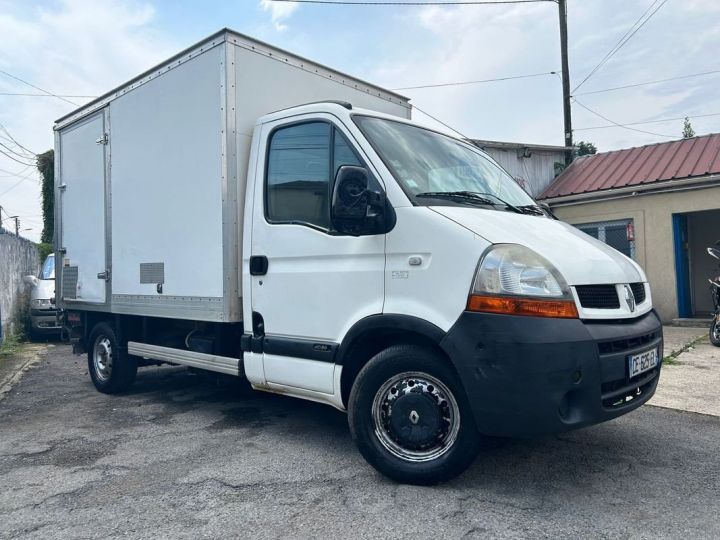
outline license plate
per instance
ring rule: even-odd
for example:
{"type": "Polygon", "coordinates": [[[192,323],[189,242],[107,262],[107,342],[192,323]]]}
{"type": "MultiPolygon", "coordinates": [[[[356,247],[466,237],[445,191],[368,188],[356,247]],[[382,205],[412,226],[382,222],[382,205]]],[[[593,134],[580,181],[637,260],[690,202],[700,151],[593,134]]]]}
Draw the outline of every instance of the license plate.
{"type": "Polygon", "coordinates": [[[628,357],[629,371],[629,378],[632,378],[657,366],[658,362],[658,349],[653,349],[651,350],[628,357]]]}

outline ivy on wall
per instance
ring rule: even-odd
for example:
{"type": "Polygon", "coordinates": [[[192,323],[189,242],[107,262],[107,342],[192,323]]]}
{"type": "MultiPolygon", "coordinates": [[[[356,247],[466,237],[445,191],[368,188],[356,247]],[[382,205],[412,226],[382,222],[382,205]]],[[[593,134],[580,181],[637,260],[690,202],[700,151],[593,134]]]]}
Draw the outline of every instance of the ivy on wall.
{"type": "Polygon", "coordinates": [[[43,217],[43,229],[41,237],[41,243],[48,244],[53,244],[54,228],[54,150],[49,150],[44,153],[37,155],[37,168],[40,173],[42,179],[41,186],[41,193],[43,217]]]}

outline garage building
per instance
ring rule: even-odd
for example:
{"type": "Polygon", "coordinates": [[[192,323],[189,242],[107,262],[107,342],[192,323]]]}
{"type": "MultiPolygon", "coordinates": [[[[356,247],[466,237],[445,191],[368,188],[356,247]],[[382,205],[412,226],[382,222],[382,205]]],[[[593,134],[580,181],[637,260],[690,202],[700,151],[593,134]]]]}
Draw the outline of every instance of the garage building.
{"type": "Polygon", "coordinates": [[[586,156],[577,159],[543,191],[538,198],[551,206],[557,216],[614,247],[637,261],[646,270],[657,310],[665,323],[678,318],[706,318],[712,310],[707,278],[718,274],[717,261],[707,254],[706,249],[720,239],[720,133],[703,136],[586,156]]]}

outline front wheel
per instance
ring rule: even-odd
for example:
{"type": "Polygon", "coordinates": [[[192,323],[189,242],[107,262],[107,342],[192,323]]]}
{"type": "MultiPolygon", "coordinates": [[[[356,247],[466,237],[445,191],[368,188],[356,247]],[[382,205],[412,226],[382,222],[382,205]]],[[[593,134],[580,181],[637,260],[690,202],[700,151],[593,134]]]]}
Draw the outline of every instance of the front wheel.
{"type": "Polygon", "coordinates": [[[447,481],[464,471],[473,461],[477,453],[480,439],[467,398],[455,373],[446,360],[431,351],[417,345],[401,345],[391,347],[379,353],[362,369],[354,383],[349,400],[349,423],[353,438],[364,458],[381,473],[399,482],[422,485],[429,485],[447,481]]]}
{"type": "Polygon", "coordinates": [[[712,320],[709,332],[709,336],[711,343],[715,346],[720,347],[720,314],[716,314],[712,320]]]}

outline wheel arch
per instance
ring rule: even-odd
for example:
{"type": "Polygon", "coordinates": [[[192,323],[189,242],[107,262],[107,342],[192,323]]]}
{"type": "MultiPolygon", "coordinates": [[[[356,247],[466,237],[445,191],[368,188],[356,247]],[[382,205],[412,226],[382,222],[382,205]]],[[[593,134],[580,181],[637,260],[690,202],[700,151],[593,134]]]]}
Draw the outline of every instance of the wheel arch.
{"type": "Polygon", "coordinates": [[[376,354],[390,346],[398,344],[416,344],[429,348],[448,360],[454,371],[454,366],[440,344],[447,333],[434,324],[423,319],[407,315],[395,314],[379,314],[366,317],[357,322],[347,333],[338,348],[335,359],[336,364],[342,366],[342,371],[340,385],[343,405],[347,407],[349,397],[353,382],[364,365],[376,354]]]}

